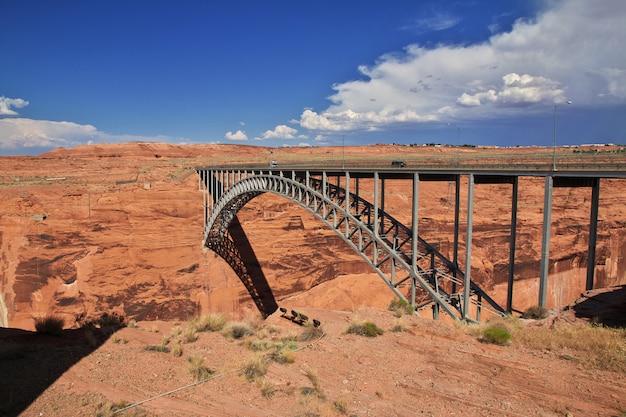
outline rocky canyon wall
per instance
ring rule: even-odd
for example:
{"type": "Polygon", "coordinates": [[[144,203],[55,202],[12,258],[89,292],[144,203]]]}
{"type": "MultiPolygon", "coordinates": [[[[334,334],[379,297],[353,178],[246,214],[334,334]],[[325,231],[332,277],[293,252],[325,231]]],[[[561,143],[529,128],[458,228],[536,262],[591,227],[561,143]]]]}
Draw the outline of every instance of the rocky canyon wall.
{"type": "MultiPolygon", "coordinates": [[[[260,149],[209,147],[193,148],[154,144],[129,144],[86,150],[82,148],[63,150],[40,157],[3,158],[0,173],[0,326],[33,329],[33,318],[49,314],[61,315],[69,328],[78,319],[113,312],[137,319],[185,319],[201,312],[218,311],[237,316],[256,313],[256,308],[245,287],[224,260],[202,248],[203,198],[191,166],[222,158],[224,152],[237,152],[238,159],[255,158],[260,149]]],[[[237,217],[278,304],[349,310],[365,305],[385,308],[394,295],[381,280],[343,241],[308,212],[275,195],[263,194],[246,205],[237,217]]],[[[590,189],[555,189],[548,307],[567,305],[585,290],[590,200],[590,189]]],[[[511,185],[475,185],[471,277],[502,305],[506,304],[511,185]]],[[[524,179],[520,186],[513,308],[520,310],[537,304],[543,194],[543,180],[524,179]]],[[[601,186],[596,277],[597,287],[625,284],[626,199],[620,181],[604,181],[601,186]]],[[[454,186],[450,183],[420,182],[419,234],[451,259],[452,255],[454,211],[454,186]]],[[[394,217],[407,222],[410,218],[410,183],[389,180],[386,185],[386,207],[394,217]]],[[[461,184],[461,246],[459,263],[464,266],[465,222],[467,215],[467,185],[461,184]]]]}

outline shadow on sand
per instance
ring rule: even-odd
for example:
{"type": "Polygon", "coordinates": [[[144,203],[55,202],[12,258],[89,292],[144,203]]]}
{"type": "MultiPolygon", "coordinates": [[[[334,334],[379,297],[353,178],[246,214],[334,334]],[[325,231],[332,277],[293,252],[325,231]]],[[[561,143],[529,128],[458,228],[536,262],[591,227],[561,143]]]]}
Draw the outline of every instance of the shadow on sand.
{"type": "Polygon", "coordinates": [[[11,417],[18,416],[23,412],[51,385],[73,365],[99,348],[119,327],[96,328],[87,326],[76,329],[66,329],[56,336],[18,329],[6,328],[0,328],[0,417],[11,417]]]}
{"type": "Polygon", "coordinates": [[[583,295],[582,301],[577,302],[573,309],[577,318],[585,318],[608,327],[621,327],[626,328],[626,285],[624,285],[596,291],[591,291],[583,295]]]}

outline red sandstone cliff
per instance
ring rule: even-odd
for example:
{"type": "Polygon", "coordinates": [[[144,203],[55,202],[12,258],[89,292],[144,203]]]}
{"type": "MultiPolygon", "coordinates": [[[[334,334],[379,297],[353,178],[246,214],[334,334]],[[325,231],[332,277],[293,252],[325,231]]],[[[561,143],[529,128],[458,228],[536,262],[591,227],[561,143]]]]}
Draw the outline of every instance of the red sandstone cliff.
{"type": "MultiPolygon", "coordinates": [[[[186,318],[201,311],[214,311],[243,313],[256,308],[242,283],[223,260],[202,248],[202,197],[194,171],[189,167],[234,161],[264,161],[270,158],[294,158],[307,153],[329,158],[327,148],[269,150],[264,148],[213,145],[189,146],[138,143],[61,149],[36,157],[0,157],[0,326],[33,329],[32,318],[53,312],[64,317],[69,326],[78,315],[94,316],[104,312],[118,312],[136,320],[186,318]]],[[[331,231],[304,210],[276,196],[262,194],[240,211],[239,220],[278,303],[348,311],[362,305],[386,308],[393,295],[376,274],[331,231]]],[[[584,291],[591,190],[583,188],[555,189],[553,202],[549,307],[569,304],[584,291]]],[[[476,185],[471,277],[504,306],[507,274],[511,185],[476,185]]],[[[513,308],[521,310],[537,303],[543,196],[543,179],[521,179],[520,184],[516,273],[513,308]]],[[[596,276],[597,287],[625,284],[626,199],[619,180],[603,180],[601,185],[596,276]]],[[[453,184],[421,182],[420,187],[419,234],[451,258],[454,211],[453,184]]],[[[411,200],[406,194],[407,183],[388,181],[386,206],[398,220],[409,219],[411,200]]],[[[346,148],[347,156],[407,152],[392,146],[346,148]]],[[[462,232],[466,219],[467,187],[462,184],[462,232]]]]}

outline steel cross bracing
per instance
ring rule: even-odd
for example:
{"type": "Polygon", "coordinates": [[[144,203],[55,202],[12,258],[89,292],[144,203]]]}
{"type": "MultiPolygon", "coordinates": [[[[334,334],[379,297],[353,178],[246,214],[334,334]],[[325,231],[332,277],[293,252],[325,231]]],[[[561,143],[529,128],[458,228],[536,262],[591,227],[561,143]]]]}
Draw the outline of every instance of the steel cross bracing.
{"type": "Polygon", "coordinates": [[[312,177],[307,171],[292,172],[289,178],[281,171],[256,172],[221,170],[206,170],[199,173],[212,201],[206,203],[210,210],[205,226],[204,245],[222,256],[232,253],[232,242],[228,236],[228,228],[238,211],[251,200],[262,193],[270,192],[286,198],[306,209],[332,229],[376,271],[397,297],[410,303],[417,313],[427,307],[431,307],[436,318],[440,309],[455,319],[470,319],[463,313],[469,311],[465,303],[473,303],[479,319],[481,309],[486,309],[497,315],[503,315],[505,311],[472,281],[467,292],[463,271],[419,236],[417,244],[413,244],[412,230],[375,205],[337,185],[329,183],[325,174],[321,179],[312,177]],[[412,247],[417,249],[414,257],[412,247]]]}

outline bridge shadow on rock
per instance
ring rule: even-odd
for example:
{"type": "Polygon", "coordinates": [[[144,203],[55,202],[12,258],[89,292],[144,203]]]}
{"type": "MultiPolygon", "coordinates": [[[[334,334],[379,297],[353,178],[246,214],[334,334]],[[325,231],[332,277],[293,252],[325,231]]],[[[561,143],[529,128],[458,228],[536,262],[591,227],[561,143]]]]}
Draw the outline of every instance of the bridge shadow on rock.
{"type": "Polygon", "coordinates": [[[61,376],[75,364],[98,349],[117,330],[123,326],[114,326],[108,325],[102,327],[86,326],[76,329],[69,329],[63,330],[57,335],[51,335],[18,329],[8,328],[0,328],[0,417],[16,417],[20,415],[61,376]]]}
{"type": "Polygon", "coordinates": [[[223,239],[221,243],[216,245],[210,245],[210,248],[226,261],[236,273],[246,288],[264,318],[268,317],[278,309],[277,303],[252,247],[236,215],[229,226],[228,233],[223,239]]]}
{"type": "Polygon", "coordinates": [[[626,285],[614,287],[599,290],[593,290],[583,294],[582,299],[579,299],[573,309],[577,317],[590,319],[594,322],[610,327],[617,327],[626,328],[626,285]]]}

